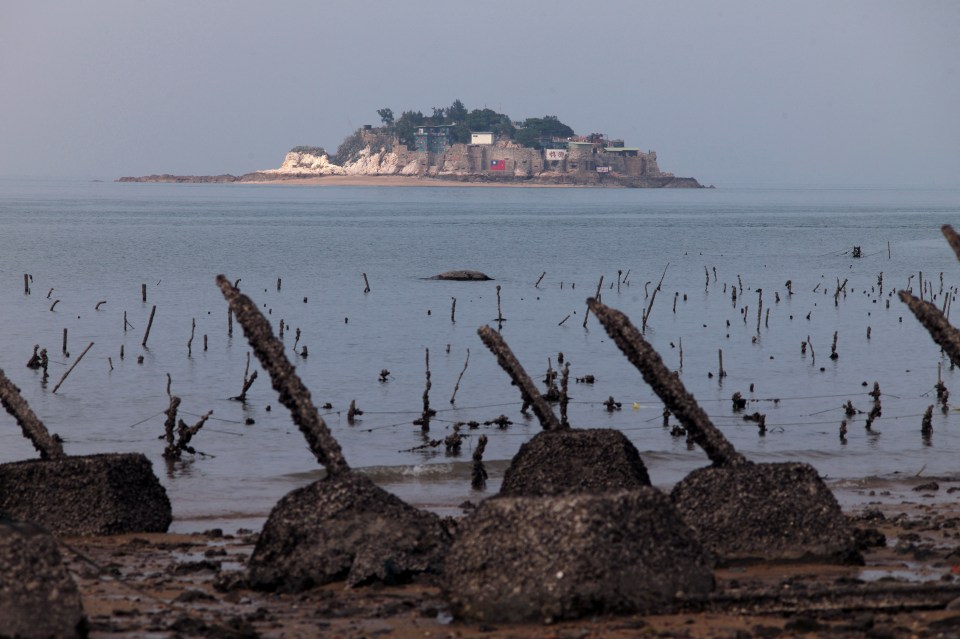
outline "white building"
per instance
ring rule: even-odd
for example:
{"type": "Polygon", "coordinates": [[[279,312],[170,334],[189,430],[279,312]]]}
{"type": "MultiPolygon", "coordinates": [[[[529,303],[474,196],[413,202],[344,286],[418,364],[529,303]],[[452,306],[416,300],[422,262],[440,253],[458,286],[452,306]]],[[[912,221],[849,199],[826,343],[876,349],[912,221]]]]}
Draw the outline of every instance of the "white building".
{"type": "Polygon", "coordinates": [[[471,145],[492,145],[494,142],[494,134],[491,132],[471,132],[471,145]]]}

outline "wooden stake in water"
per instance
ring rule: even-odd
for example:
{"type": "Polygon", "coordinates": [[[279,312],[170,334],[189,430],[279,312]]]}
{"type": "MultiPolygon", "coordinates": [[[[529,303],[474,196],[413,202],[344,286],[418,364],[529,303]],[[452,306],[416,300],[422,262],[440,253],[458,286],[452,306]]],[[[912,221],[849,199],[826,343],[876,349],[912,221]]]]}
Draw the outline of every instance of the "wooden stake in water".
{"type": "Polygon", "coordinates": [[[465,361],[464,366],[457,379],[450,401],[451,405],[455,403],[455,397],[458,391],[460,383],[467,368],[469,362],[470,352],[468,347],[465,361]]]}
{"type": "Polygon", "coordinates": [[[477,446],[474,451],[472,457],[473,462],[471,486],[474,490],[483,490],[486,485],[486,480],[488,476],[482,461],[483,455],[487,441],[486,435],[481,435],[478,440],[477,446]]]}
{"type": "Polygon", "coordinates": [[[24,294],[26,295],[30,295],[31,291],[30,292],[29,279],[29,274],[25,273],[24,272],[23,278],[24,276],[24,294]]]}
{"type": "Polygon", "coordinates": [[[451,312],[450,316],[452,324],[453,323],[455,323],[456,301],[456,297],[452,297],[451,312]]]}
{"type": "Polygon", "coordinates": [[[147,301],[147,286],[144,282],[141,285],[141,291],[142,303],[146,303],[147,301]]]}
{"type": "Polygon", "coordinates": [[[147,342],[151,329],[155,314],[156,309],[156,305],[153,305],[151,312],[145,332],[144,337],[141,343],[142,347],[146,347],[147,342]]]}
{"type": "Polygon", "coordinates": [[[191,334],[187,344],[188,348],[188,357],[192,356],[192,343],[194,339],[195,333],[195,329],[196,325],[195,318],[192,318],[191,334]]]}
{"type": "Polygon", "coordinates": [[[67,350],[68,336],[68,329],[64,327],[63,331],[62,344],[62,353],[66,356],[68,352],[67,350]]]}
{"type": "Polygon", "coordinates": [[[500,293],[501,291],[501,287],[498,283],[496,286],[497,297],[498,323],[502,323],[504,320],[501,310],[501,297],[500,293]]]}
{"type": "MultiPolygon", "coordinates": [[[[600,293],[604,277],[601,275],[594,298],[595,300],[600,301],[600,293]]],[[[583,322],[582,327],[586,328],[588,317],[589,319],[589,306],[585,313],[583,322]]]]}
{"type": "Polygon", "coordinates": [[[362,274],[365,284],[364,294],[370,293],[371,289],[369,283],[366,273],[362,273],[362,274]]]}
{"type": "Polygon", "coordinates": [[[79,363],[86,353],[91,349],[94,344],[92,341],[84,350],[71,366],[64,374],[60,380],[51,392],[55,394],[60,387],[64,382],[67,377],[72,371],[79,363]]]}
{"type": "Polygon", "coordinates": [[[422,416],[419,419],[414,421],[414,424],[420,425],[423,433],[429,432],[430,424],[430,418],[437,413],[430,408],[429,396],[429,392],[432,386],[431,379],[431,374],[429,364],[429,349],[427,348],[425,352],[425,377],[426,375],[425,388],[422,396],[423,406],[422,416]]]}

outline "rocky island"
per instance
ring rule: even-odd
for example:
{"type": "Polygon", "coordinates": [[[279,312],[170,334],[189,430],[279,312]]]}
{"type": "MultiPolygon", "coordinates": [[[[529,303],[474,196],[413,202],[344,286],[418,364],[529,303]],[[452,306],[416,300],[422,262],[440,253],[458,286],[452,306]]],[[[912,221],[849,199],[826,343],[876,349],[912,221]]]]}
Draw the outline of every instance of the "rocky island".
{"type": "Polygon", "coordinates": [[[646,188],[703,188],[694,177],[678,177],[660,169],[655,151],[626,146],[623,140],[609,138],[601,133],[578,135],[555,116],[514,121],[507,115],[485,108],[468,111],[459,99],[447,108],[434,108],[430,117],[419,111],[407,111],[395,119],[391,108],[378,109],[382,126],[365,125],[347,137],[332,156],[323,147],[297,146],[288,152],[279,168],[261,170],[241,175],[178,176],[168,174],[119,178],[119,182],[231,183],[280,182],[357,184],[443,183],[454,184],[556,186],[600,186],[646,188]],[[382,178],[361,182],[345,178],[382,178]]]}

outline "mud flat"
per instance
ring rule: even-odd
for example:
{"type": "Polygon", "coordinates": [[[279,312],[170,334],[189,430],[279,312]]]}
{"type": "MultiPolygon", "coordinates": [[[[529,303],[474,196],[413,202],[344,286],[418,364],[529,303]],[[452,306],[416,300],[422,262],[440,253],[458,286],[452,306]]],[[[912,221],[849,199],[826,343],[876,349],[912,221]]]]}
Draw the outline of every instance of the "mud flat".
{"type": "Polygon", "coordinates": [[[960,483],[940,480],[935,491],[929,478],[913,478],[876,487],[847,487],[836,491],[848,517],[863,537],[866,565],[861,567],[820,564],[764,564],[716,570],[716,591],[704,599],[687,601],[674,614],[650,616],[632,615],[602,616],[554,624],[483,624],[452,621],[438,586],[427,580],[401,586],[366,586],[347,589],[341,581],[297,594],[262,593],[235,586],[256,543],[257,533],[242,529],[225,534],[218,529],[195,535],[139,534],[65,539],[61,552],[80,590],[92,637],[117,637],[157,633],[161,636],[272,637],[489,637],[493,638],[682,636],[687,637],[737,637],[810,636],[852,637],[951,636],[960,631],[960,611],[953,610],[960,595],[960,558],[954,553],[960,537],[960,507],[947,492],[960,483]]]}

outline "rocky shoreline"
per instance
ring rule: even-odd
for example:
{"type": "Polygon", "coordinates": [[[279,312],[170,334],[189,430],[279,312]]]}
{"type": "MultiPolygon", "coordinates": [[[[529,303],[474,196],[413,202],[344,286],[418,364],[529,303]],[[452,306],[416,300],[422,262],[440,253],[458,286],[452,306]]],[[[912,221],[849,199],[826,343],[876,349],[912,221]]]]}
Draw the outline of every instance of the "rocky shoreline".
{"type": "Polygon", "coordinates": [[[453,620],[438,585],[427,579],[400,586],[380,585],[346,588],[338,582],[296,594],[252,591],[237,579],[245,568],[259,535],[252,530],[211,530],[198,534],[134,534],[66,539],[62,545],[67,568],[77,582],[92,637],[117,637],[149,632],[164,636],[265,637],[311,637],[315,636],[416,638],[485,636],[492,639],[521,638],[675,636],[698,638],[829,636],[838,637],[954,636],[960,629],[960,618],[954,602],[960,597],[955,548],[960,512],[955,504],[914,490],[922,479],[908,481],[884,495],[860,494],[861,505],[846,514],[854,527],[871,534],[870,546],[864,549],[866,566],[785,563],[733,567],[715,570],[717,588],[710,596],[682,602],[672,613],[656,615],[606,615],[545,625],[538,623],[475,623],[453,620]]]}
{"type": "Polygon", "coordinates": [[[405,175],[318,175],[314,173],[281,173],[253,172],[237,176],[232,174],[210,175],[189,175],[155,174],[144,176],[127,176],[119,178],[115,182],[135,183],[225,184],[229,183],[246,184],[268,183],[273,184],[328,185],[353,185],[358,183],[374,186],[386,186],[403,184],[414,186],[511,186],[566,187],[657,188],[705,188],[694,178],[668,176],[658,177],[636,177],[611,175],[582,178],[566,175],[547,175],[531,177],[476,175],[439,175],[426,177],[405,175]]]}

